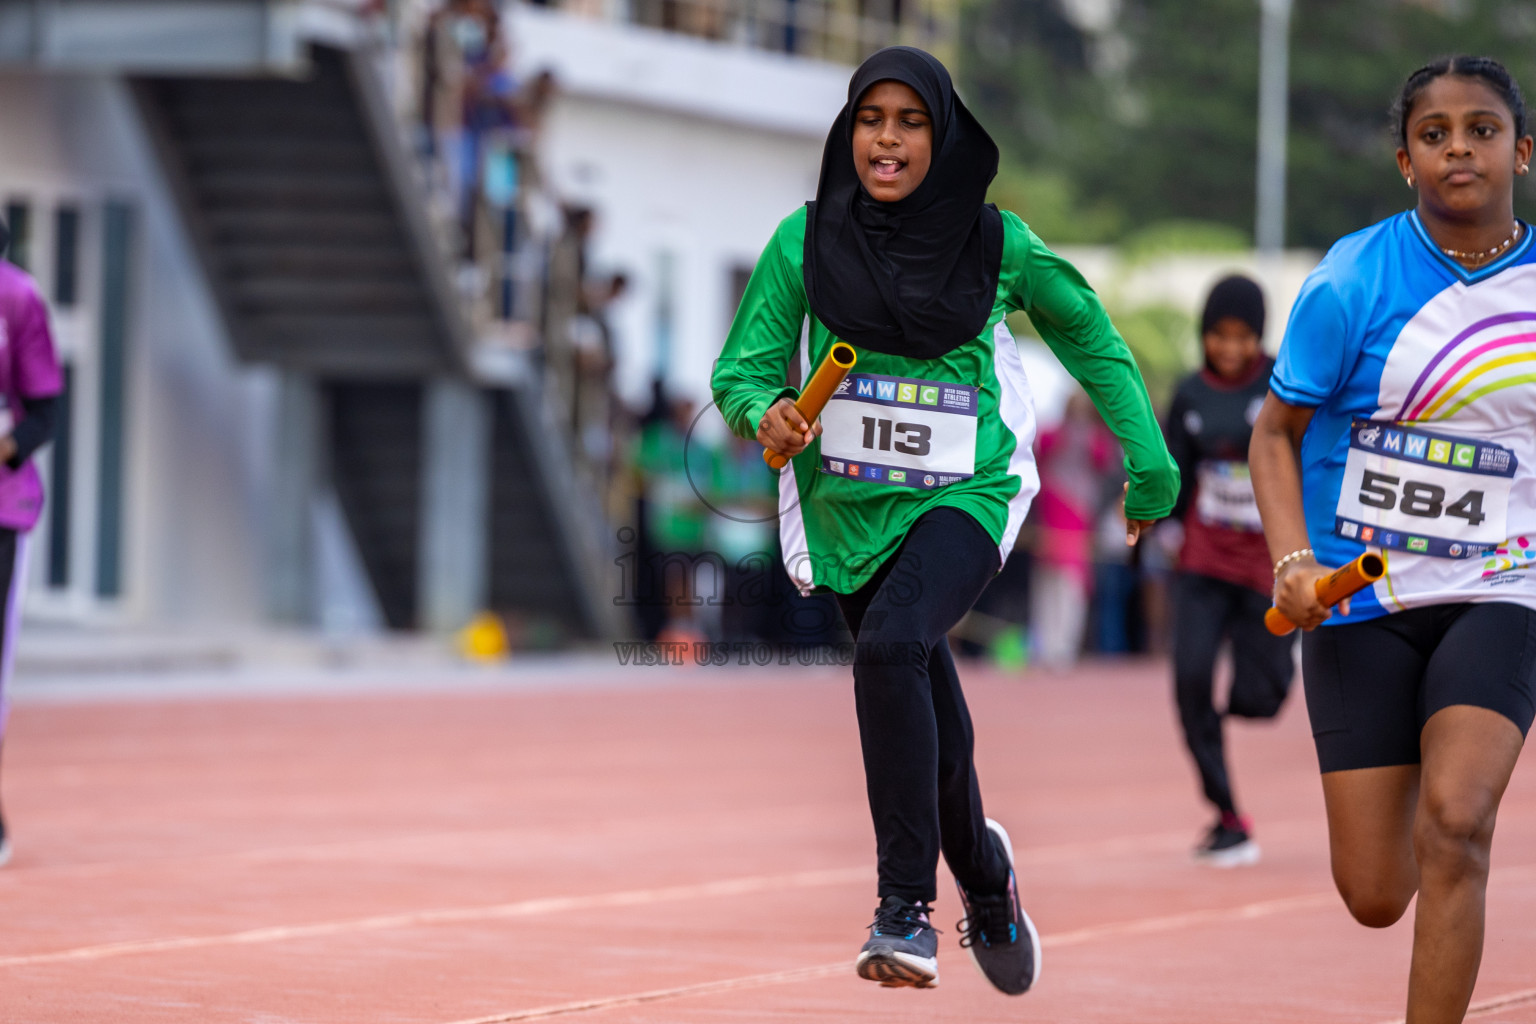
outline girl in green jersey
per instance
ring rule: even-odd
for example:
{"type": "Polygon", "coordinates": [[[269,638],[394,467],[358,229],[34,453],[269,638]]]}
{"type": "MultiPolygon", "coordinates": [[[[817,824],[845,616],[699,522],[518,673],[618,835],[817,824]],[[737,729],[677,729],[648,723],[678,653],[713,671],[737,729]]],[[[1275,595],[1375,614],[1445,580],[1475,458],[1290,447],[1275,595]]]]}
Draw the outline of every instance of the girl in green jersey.
{"type": "Polygon", "coordinates": [[[960,940],[995,986],[1011,995],[1026,992],[1040,972],[1038,935],[1020,906],[1007,833],[982,812],[970,719],[945,637],[1007,558],[1038,484],[1031,449],[1035,425],[1030,391],[1005,316],[1022,309],[1061,361],[1085,388],[1126,450],[1128,542],[1173,506],[1179,483],[1135,363],[1099,301],[1075,269],[1044,247],[1019,218],[984,202],[998,159],[996,146],[954,93],[947,70],[933,56],[908,46],[878,51],[857,70],[826,145],[816,199],[783,220],[756,266],[712,379],[714,398],[731,430],[793,458],[780,477],[780,535],[787,571],[804,592],[823,587],[835,593],[857,643],[853,673],[868,792],[877,840],[880,906],[856,965],[859,975],[886,985],[936,985],[936,936],[929,919],[941,851],[958,882],[963,913],[960,940]],[[814,367],[838,339],[856,347],[858,364],[814,425],[801,417],[785,384],[790,358],[814,367]]]}

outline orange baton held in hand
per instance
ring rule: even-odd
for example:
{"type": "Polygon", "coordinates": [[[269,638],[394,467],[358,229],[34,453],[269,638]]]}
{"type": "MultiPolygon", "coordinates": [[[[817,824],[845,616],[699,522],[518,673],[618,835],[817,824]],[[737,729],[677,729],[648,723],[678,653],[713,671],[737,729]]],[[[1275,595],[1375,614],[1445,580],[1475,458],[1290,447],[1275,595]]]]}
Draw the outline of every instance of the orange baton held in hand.
{"type": "MultiPolygon", "coordinates": [[[[794,405],[808,423],[813,424],[857,360],[853,347],[843,342],[835,342],[794,405]]],[[[770,468],[780,469],[788,463],[788,457],[766,448],[763,453],[764,460],[770,468]]]]}
{"type": "MultiPolygon", "coordinates": [[[[1372,552],[1366,552],[1328,576],[1316,580],[1315,591],[1318,601],[1325,606],[1330,607],[1379,580],[1385,573],[1386,567],[1384,557],[1372,552]]],[[[1273,634],[1279,636],[1290,632],[1297,627],[1278,608],[1272,607],[1265,613],[1265,626],[1273,634]]]]}

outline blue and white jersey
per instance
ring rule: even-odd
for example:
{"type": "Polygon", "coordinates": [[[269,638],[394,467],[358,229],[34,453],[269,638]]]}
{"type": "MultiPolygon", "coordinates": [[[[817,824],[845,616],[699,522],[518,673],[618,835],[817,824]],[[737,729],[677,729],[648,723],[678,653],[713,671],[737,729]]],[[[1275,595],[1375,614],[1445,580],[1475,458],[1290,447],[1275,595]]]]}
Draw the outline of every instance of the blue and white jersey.
{"type": "Polygon", "coordinates": [[[1304,506],[1311,544],[1320,563],[1338,567],[1370,548],[1386,556],[1387,576],[1354,598],[1350,617],[1334,616],[1328,624],[1360,621],[1412,607],[1452,602],[1507,601],[1536,608],[1536,254],[1531,227],[1523,225],[1519,242],[1488,266],[1470,272],[1442,253],[1412,210],[1339,240],[1306,280],[1292,312],[1270,387],[1287,404],[1316,408],[1301,445],[1304,506]]]}

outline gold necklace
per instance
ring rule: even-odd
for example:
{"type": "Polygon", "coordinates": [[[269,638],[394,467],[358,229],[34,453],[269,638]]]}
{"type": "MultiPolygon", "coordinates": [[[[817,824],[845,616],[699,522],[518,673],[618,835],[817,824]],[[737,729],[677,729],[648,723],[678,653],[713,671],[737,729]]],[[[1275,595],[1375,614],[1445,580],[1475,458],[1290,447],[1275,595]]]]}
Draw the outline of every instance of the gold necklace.
{"type": "Polygon", "coordinates": [[[1520,236],[1521,230],[1520,224],[1517,220],[1510,236],[1496,246],[1487,250],[1473,251],[1468,252],[1447,248],[1442,248],[1443,253],[1457,262],[1465,264],[1470,262],[1474,267],[1479,266],[1493,259],[1508,249],[1516,240],[1520,236]]]}

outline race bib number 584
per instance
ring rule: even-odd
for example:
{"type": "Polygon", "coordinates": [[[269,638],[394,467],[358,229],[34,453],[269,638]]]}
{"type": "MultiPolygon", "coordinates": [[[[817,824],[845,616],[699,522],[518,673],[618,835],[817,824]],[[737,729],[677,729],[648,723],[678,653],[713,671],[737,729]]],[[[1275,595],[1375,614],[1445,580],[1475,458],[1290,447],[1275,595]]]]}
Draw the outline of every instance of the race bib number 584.
{"type": "Polygon", "coordinates": [[[1356,420],[1350,427],[1350,447],[1336,513],[1335,532],[1341,536],[1382,547],[1445,558],[1475,557],[1506,539],[1507,510],[1517,459],[1508,448],[1478,439],[1433,433],[1393,423],[1356,420]]]}

